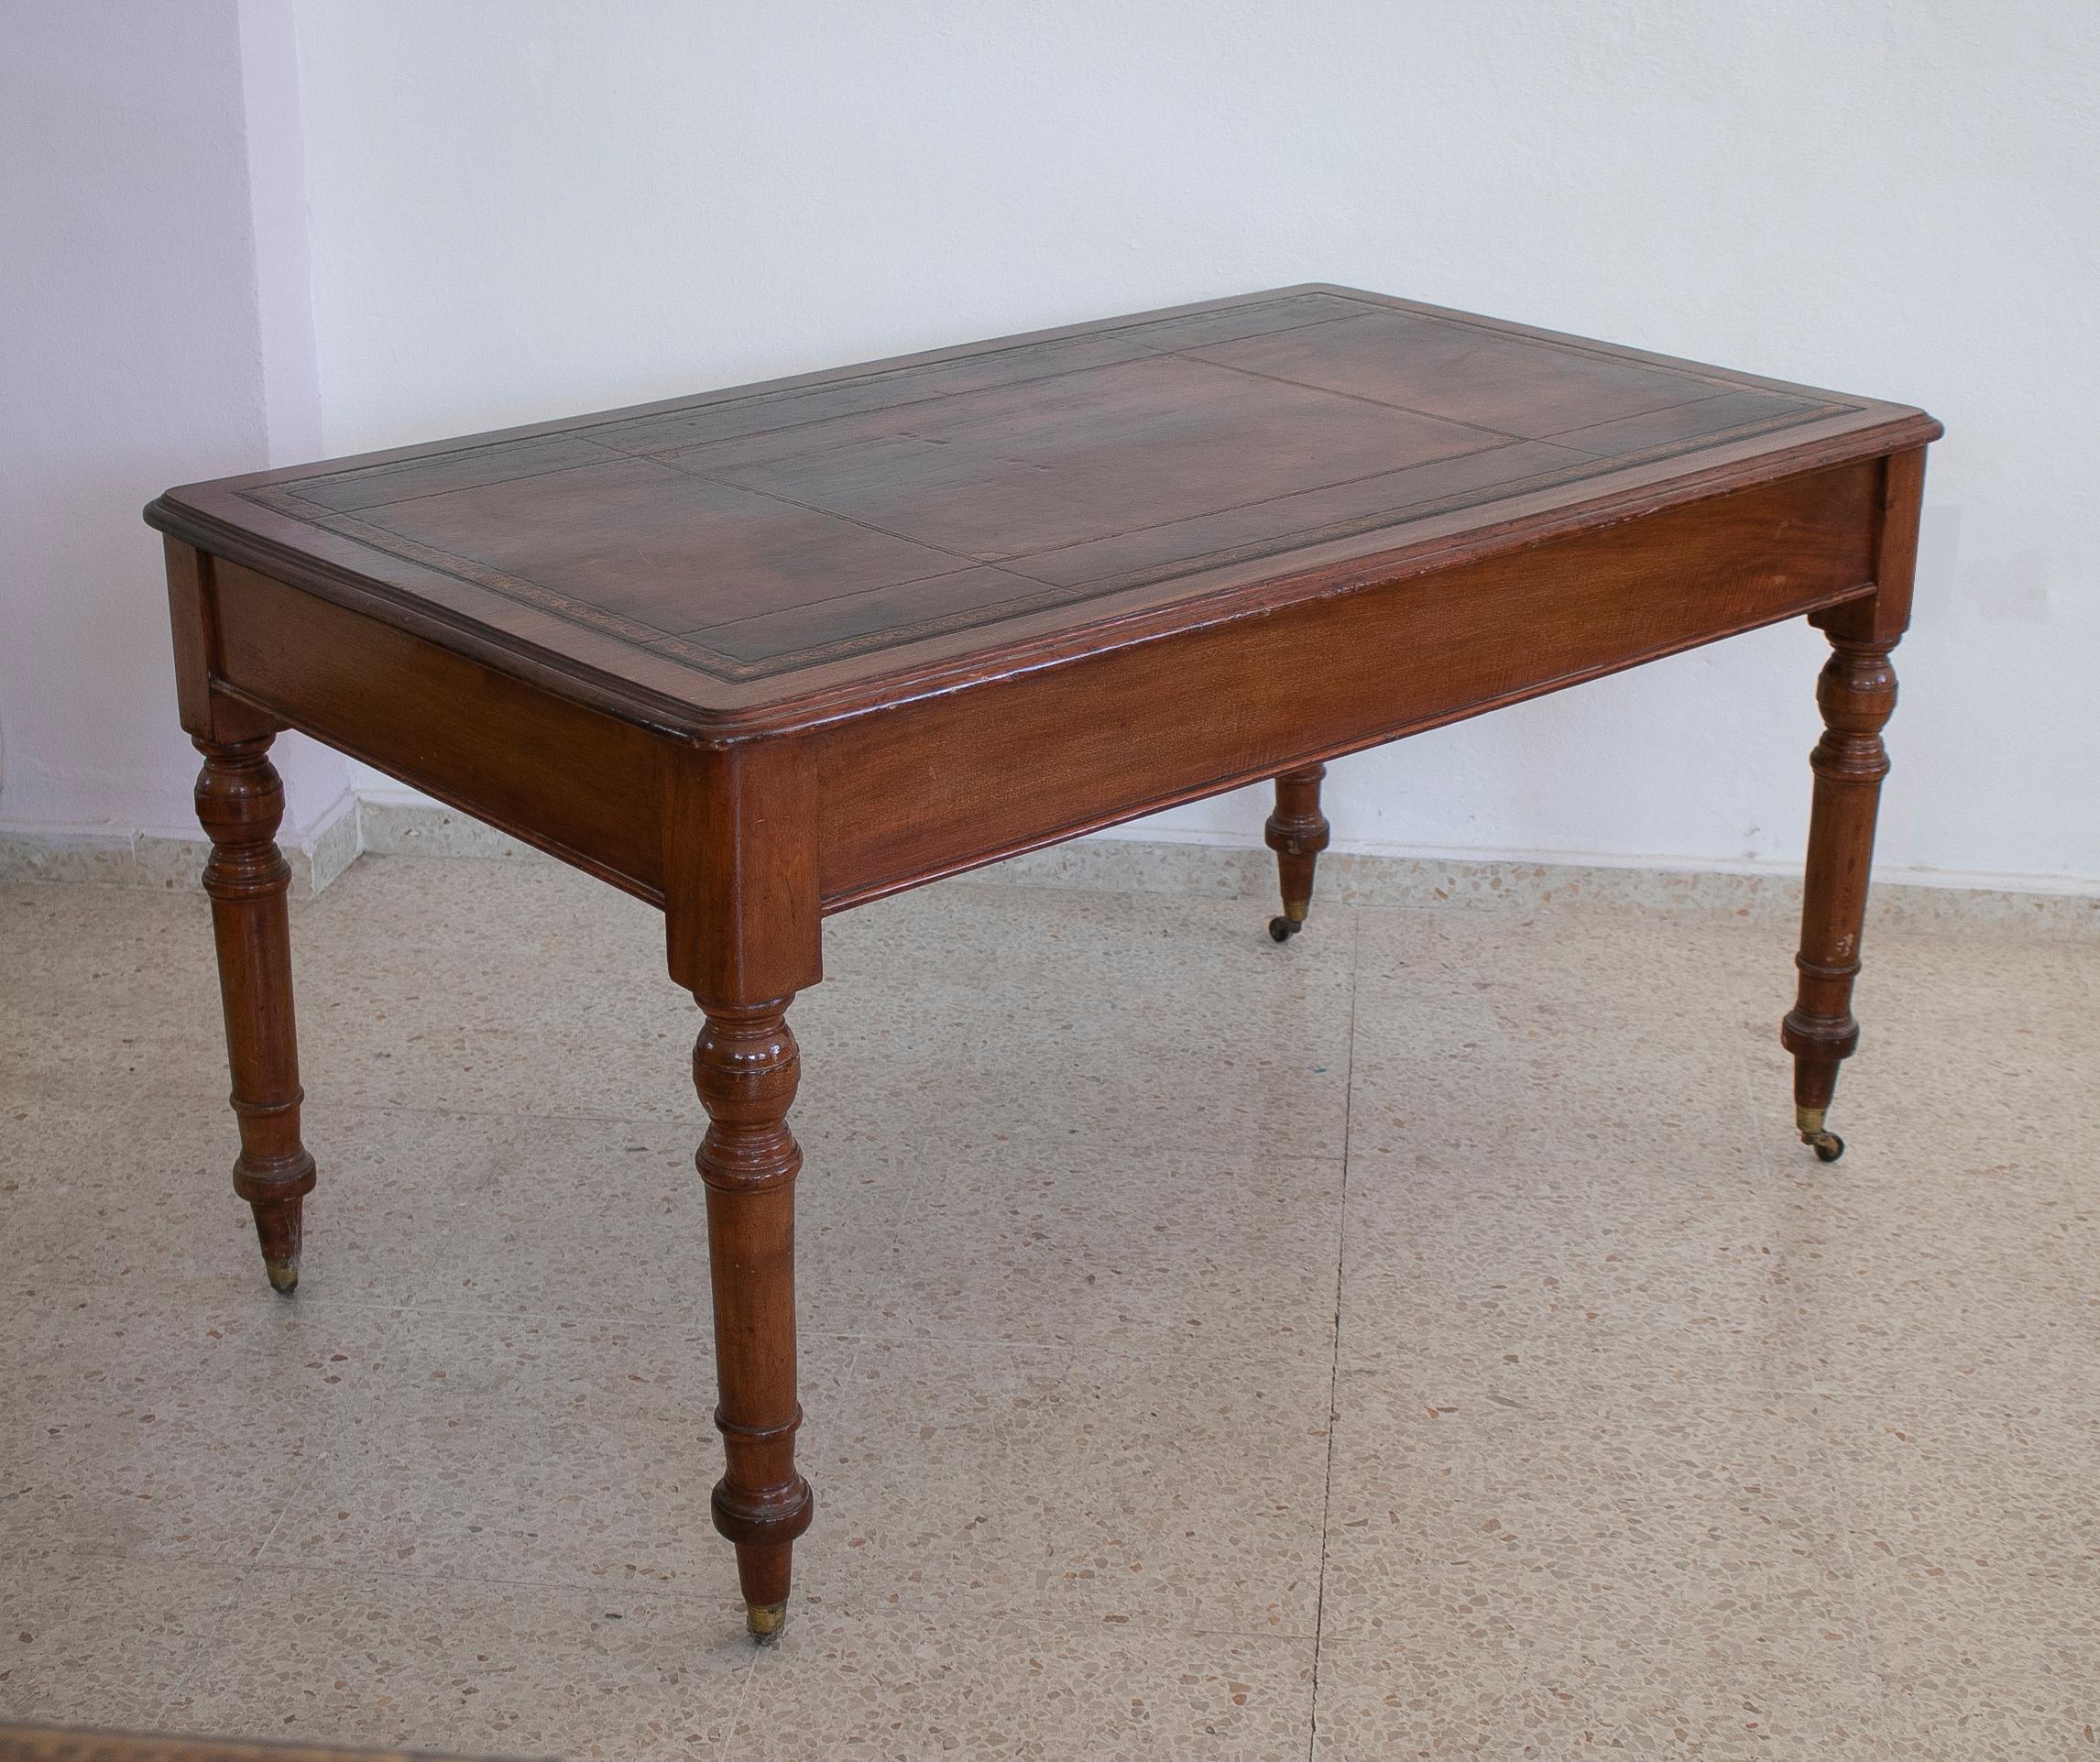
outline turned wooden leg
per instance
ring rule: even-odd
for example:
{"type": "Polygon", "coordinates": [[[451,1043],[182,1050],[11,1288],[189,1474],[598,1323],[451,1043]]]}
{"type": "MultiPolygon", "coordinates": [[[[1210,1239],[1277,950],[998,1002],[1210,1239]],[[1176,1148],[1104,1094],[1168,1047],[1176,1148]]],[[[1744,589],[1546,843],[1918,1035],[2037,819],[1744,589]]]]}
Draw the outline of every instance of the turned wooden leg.
{"type": "Polygon", "coordinates": [[[1270,921],[1270,935],[1281,944],[1303,928],[1309,906],[1318,856],[1329,844],[1329,825],[1319,810],[1320,785],[1327,767],[1318,762],[1276,776],[1276,807],[1264,824],[1265,841],[1277,854],[1283,914],[1270,921]]]}
{"type": "Polygon", "coordinates": [[[290,870],[274,840],[285,807],[281,782],[268,756],[272,736],[220,744],[195,741],[205,759],[195,790],[196,811],[213,846],[202,877],[212,905],[232,1081],[231,1103],[237,1118],[242,1147],[234,1170],[234,1190],[252,1206],[269,1283],[282,1295],[293,1292],[299,1277],[303,1198],[315,1185],[315,1164],[301,1141],[299,1081],[287,903],[290,870]]]}
{"type": "Polygon", "coordinates": [[[1860,1032],[1849,1007],[1860,955],[1879,791],[1890,764],[1880,735],[1895,706],[1898,687],[1889,655],[1894,640],[1858,640],[1832,634],[1833,652],[1819,678],[1818,699],[1826,728],[1810,757],[1815,781],[1807,859],[1797,1003],[1782,1023],[1781,1042],[1794,1056],[1797,1129],[1823,1162],[1837,1160],[1844,1145],[1824,1124],[1841,1061],[1856,1050],[1860,1032]]]}
{"type": "Polygon", "coordinates": [[[718,1380],[716,1423],[726,1440],[727,1472],[713,1492],[715,1527],[735,1545],[749,1632],[762,1640],[773,1637],[784,1622],[793,1540],[808,1527],[815,1506],[810,1487],[794,1468],[794,1441],[803,1415],[797,1399],[793,1200],[802,1155],[784,1120],[798,1081],[798,1051],[783,1016],[788,998],[749,1006],[710,1005],[694,1052],[695,1082],[711,1121],[696,1159],[705,1187],[718,1380]]]}

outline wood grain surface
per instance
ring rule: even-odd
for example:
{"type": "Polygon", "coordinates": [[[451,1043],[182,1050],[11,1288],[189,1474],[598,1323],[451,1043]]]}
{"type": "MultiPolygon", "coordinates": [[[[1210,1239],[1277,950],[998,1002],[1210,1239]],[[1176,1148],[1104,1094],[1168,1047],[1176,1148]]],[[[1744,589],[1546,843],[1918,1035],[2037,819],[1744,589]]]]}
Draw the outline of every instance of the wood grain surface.
{"type": "Polygon", "coordinates": [[[1876,434],[1925,422],[1913,411],[1342,289],[1303,287],[489,435],[170,491],[148,517],[202,547],[389,616],[411,608],[470,653],[524,651],[695,711],[772,706],[952,659],[1055,641],[1112,620],[1238,590],[1329,586],[1333,566],[1493,532],[1504,523],[1719,470],[1745,480],[1806,448],[1855,457],[1889,449],[1876,434]]]}

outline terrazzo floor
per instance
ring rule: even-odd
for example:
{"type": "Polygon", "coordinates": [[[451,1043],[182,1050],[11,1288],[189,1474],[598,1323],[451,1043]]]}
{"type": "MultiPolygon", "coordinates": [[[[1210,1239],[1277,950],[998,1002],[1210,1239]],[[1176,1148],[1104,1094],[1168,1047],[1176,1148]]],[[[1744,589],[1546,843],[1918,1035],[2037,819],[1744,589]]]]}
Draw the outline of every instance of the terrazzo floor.
{"type": "Polygon", "coordinates": [[[106,1724],[579,1758],[1568,1756],[2090,1757],[2100,1720],[2100,950],[2092,937],[1876,925],[1858,1001],[1867,1035],[1832,1117],[1852,1150],[1828,1168],[1795,1142],[1776,1023],[1789,992],[1788,941],[1767,923],[1609,908],[1391,910],[1316,903],[1309,933],[1279,949],[1252,903],[951,882],[831,922],[825,983],[799,1001],[804,1461],[819,1496],[786,1636],[763,1651],[743,1639],[732,1562],[706,1516],[717,1466],[689,1003],[667,981],[654,914],[552,864],[367,858],[294,918],[310,1130],[321,1166],[298,1297],[274,1298],[227,1175],[233,1143],[202,898],[81,885],[0,889],[0,1713],[106,1724]]]}

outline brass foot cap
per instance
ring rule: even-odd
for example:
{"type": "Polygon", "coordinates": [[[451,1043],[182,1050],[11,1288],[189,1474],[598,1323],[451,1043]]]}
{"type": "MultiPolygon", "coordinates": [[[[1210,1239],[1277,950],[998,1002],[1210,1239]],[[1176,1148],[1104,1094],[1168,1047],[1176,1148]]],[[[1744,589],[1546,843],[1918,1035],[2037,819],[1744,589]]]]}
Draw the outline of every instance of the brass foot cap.
{"type": "Polygon", "coordinates": [[[785,1602],[766,1604],[747,1603],[747,1627],[752,1636],[761,1642],[768,1642],[777,1637],[784,1625],[787,1608],[785,1602]]]}
{"type": "Polygon", "coordinates": [[[1796,1113],[1797,1129],[1802,1135],[1805,1143],[1811,1134],[1821,1133],[1824,1129],[1827,1110],[1822,1108],[1812,1108],[1797,1105],[1796,1113]]]}
{"type": "Polygon", "coordinates": [[[266,1270],[269,1284],[279,1295],[288,1296],[294,1294],[299,1279],[299,1264],[297,1261],[266,1261],[266,1270]]]}

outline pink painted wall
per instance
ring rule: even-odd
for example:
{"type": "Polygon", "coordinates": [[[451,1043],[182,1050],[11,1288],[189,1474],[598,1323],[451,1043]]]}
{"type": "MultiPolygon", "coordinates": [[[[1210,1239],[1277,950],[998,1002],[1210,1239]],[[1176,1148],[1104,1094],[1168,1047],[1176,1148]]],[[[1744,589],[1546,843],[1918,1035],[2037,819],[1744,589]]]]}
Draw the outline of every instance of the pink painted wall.
{"type": "MultiPolygon", "coordinates": [[[[320,432],[291,9],[272,0],[0,1],[0,831],[195,832],[189,794],[198,762],[177,725],[158,537],[139,521],[142,504],[171,482],[251,469],[314,452],[320,432]]],[[[295,835],[339,808],[348,772],[337,756],[290,737],[279,742],[295,835]]]]}

